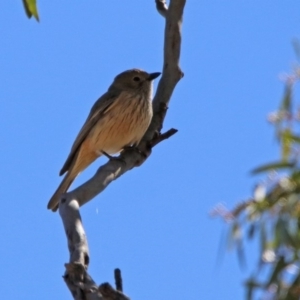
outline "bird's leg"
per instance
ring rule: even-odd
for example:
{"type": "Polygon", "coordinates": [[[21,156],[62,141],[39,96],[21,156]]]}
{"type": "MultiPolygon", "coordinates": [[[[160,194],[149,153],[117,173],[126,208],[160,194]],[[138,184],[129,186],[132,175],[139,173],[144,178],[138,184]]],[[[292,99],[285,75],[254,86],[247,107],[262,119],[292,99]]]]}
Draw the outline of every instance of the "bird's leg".
{"type": "Polygon", "coordinates": [[[131,151],[135,151],[144,156],[145,157],[147,157],[144,152],[139,149],[137,145],[134,145],[130,146],[124,146],[122,152],[127,150],[128,152],[128,150],[131,151]]]}
{"type": "Polygon", "coordinates": [[[149,156],[151,153],[152,148],[150,144],[147,144],[146,147],[142,147],[145,149],[141,150],[137,145],[127,146],[124,147],[122,152],[126,150],[133,151],[137,152],[138,153],[142,156],[138,162],[136,162],[136,166],[140,166],[149,156]]]}
{"type": "Polygon", "coordinates": [[[102,150],[100,150],[101,154],[105,156],[110,160],[117,159],[117,158],[113,156],[102,150]]]}
{"type": "Polygon", "coordinates": [[[125,163],[125,160],[121,157],[113,156],[102,150],[99,152],[105,156],[111,161],[115,160],[116,161],[120,161],[124,163],[125,163]]]}
{"type": "Polygon", "coordinates": [[[126,164],[125,160],[121,157],[123,156],[113,156],[102,150],[99,152],[105,156],[111,161],[120,161],[126,164]]]}

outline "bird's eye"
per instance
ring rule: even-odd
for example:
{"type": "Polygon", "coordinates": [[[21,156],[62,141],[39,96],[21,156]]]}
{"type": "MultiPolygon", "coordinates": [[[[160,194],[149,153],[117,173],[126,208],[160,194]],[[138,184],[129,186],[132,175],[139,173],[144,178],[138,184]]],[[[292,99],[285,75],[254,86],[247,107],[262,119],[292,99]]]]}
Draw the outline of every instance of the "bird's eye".
{"type": "Polygon", "coordinates": [[[140,81],[140,77],[134,77],[133,80],[137,82],[140,81]]]}

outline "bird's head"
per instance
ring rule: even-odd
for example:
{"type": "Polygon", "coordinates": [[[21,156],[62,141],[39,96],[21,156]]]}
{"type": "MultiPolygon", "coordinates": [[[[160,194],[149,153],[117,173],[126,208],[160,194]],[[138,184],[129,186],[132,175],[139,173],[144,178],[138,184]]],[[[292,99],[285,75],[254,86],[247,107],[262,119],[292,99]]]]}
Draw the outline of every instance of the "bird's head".
{"type": "Polygon", "coordinates": [[[157,72],[153,73],[148,73],[142,70],[138,69],[132,69],[123,72],[116,76],[113,83],[110,87],[120,90],[134,91],[147,90],[147,88],[150,92],[152,86],[151,82],[161,74],[161,73],[157,72]]]}

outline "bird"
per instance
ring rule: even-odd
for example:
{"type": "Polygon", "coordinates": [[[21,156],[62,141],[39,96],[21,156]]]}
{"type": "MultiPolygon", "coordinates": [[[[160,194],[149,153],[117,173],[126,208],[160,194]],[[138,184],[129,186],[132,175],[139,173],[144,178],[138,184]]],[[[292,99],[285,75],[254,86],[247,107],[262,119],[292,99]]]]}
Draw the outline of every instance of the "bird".
{"type": "Polygon", "coordinates": [[[77,176],[82,171],[103,154],[114,154],[119,152],[126,147],[133,146],[137,146],[150,124],[153,115],[152,106],[152,95],[153,85],[152,81],[160,75],[160,72],[148,73],[139,69],[131,69],[121,73],[114,78],[113,82],[105,93],[94,103],[86,120],[78,134],[72,146],[69,154],[59,174],[60,176],[65,174],[64,178],[49,201],[47,208],[55,211],[58,209],[60,198],[68,189],[77,176]]]}

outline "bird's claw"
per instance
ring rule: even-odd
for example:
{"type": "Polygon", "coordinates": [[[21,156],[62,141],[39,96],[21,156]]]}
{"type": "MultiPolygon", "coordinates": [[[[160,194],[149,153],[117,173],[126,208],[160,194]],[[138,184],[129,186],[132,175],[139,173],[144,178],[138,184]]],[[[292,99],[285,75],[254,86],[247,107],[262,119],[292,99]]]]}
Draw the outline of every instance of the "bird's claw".
{"type": "Polygon", "coordinates": [[[126,146],[124,147],[122,152],[125,151],[129,151],[127,150],[131,151],[134,151],[138,153],[144,157],[147,158],[147,155],[141,150],[136,146],[126,146]]]}
{"type": "Polygon", "coordinates": [[[101,153],[105,156],[111,161],[120,161],[124,163],[125,163],[124,159],[123,158],[119,156],[120,157],[114,156],[113,156],[102,150],[101,149],[101,153]]]}
{"type": "Polygon", "coordinates": [[[106,152],[102,150],[100,152],[110,160],[115,159],[115,158],[116,157],[112,156],[106,152]]]}

